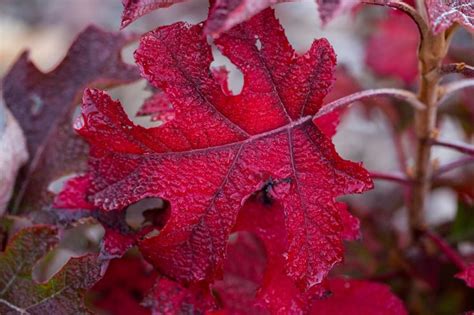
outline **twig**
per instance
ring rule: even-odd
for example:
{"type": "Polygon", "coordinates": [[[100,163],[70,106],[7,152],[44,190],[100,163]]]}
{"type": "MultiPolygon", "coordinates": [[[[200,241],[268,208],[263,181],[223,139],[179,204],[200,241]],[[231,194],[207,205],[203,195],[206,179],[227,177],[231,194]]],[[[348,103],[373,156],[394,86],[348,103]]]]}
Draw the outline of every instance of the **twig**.
{"type": "Polygon", "coordinates": [[[446,64],[441,67],[440,71],[441,75],[451,74],[454,73],[458,73],[463,75],[467,77],[474,77],[474,67],[461,62],[462,63],[456,63],[446,64]]]}
{"type": "Polygon", "coordinates": [[[463,270],[467,267],[464,261],[457,251],[452,248],[448,243],[448,242],[443,239],[438,235],[431,231],[425,229],[424,233],[439,249],[449,260],[461,270],[463,270]]]}
{"type": "Polygon", "coordinates": [[[405,101],[416,109],[421,110],[425,109],[425,105],[418,100],[415,94],[411,92],[405,90],[392,88],[383,88],[381,89],[376,89],[359,92],[354,93],[339,99],[328,104],[323,107],[314,117],[314,119],[318,118],[340,108],[351,105],[353,102],[361,101],[375,97],[384,96],[389,96],[405,101]]]}
{"type": "Polygon", "coordinates": [[[440,167],[439,167],[433,175],[433,180],[441,175],[455,169],[471,163],[474,162],[474,157],[470,156],[468,157],[462,158],[458,160],[448,163],[447,164],[440,167]]]}
{"type": "Polygon", "coordinates": [[[390,173],[378,172],[371,171],[370,174],[371,178],[377,180],[384,180],[388,181],[397,182],[405,185],[409,185],[413,184],[413,180],[401,173],[397,172],[390,173]]]}
{"type": "Polygon", "coordinates": [[[445,147],[450,148],[465,154],[474,155],[474,145],[472,145],[465,143],[457,141],[453,141],[443,140],[434,139],[431,144],[445,147]]]}

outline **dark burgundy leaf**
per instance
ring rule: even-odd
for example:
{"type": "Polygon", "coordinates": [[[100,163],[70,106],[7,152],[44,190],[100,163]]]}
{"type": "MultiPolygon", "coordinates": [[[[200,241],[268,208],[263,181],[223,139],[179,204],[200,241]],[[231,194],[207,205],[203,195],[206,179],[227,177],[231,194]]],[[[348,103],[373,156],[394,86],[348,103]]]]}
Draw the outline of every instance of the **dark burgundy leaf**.
{"type": "Polygon", "coordinates": [[[3,89],[5,101],[25,132],[28,149],[31,159],[20,181],[16,205],[26,211],[46,205],[51,201],[51,195],[47,190],[49,183],[65,175],[84,170],[86,165],[87,147],[84,141],[74,134],[72,127],[73,114],[84,88],[95,86],[106,87],[130,82],[138,79],[138,73],[135,66],[125,64],[121,58],[121,49],[132,39],[123,35],[105,32],[93,27],[89,27],[81,33],[72,45],[63,61],[50,73],[42,73],[28,58],[28,52],[23,53],[3,80],[3,89]]]}

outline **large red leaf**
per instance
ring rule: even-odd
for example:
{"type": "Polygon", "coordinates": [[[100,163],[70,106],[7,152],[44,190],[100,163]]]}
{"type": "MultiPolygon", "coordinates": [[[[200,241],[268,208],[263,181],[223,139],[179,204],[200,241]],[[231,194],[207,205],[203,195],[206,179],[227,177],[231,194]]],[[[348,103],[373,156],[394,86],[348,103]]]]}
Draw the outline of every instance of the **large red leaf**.
{"type": "Polygon", "coordinates": [[[320,299],[313,302],[311,314],[324,315],[377,315],[381,314],[388,315],[403,315],[408,314],[401,300],[391,292],[388,286],[374,282],[357,280],[335,279],[329,279],[327,284],[331,294],[327,299],[320,299]]]}
{"type": "Polygon", "coordinates": [[[317,40],[304,56],[297,56],[287,40],[272,10],[268,10],[223,36],[216,42],[223,53],[243,71],[245,82],[240,95],[226,95],[209,69],[212,59],[211,51],[199,25],[194,26],[178,23],[158,29],[145,35],[136,53],[136,59],[144,75],[153,85],[166,93],[175,110],[175,119],[160,127],[147,129],[133,124],[127,117],[120,104],[98,90],[86,90],[84,97],[82,118],[76,125],[77,131],[91,144],[90,171],[92,182],[89,193],[91,202],[105,210],[117,210],[146,197],[158,196],[171,202],[171,215],[164,229],[140,242],[143,255],[168,276],[184,281],[210,280],[219,274],[227,240],[241,205],[254,192],[269,184],[273,184],[275,197],[284,205],[288,243],[286,265],[288,274],[306,287],[319,283],[333,265],[342,259],[341,216],[334,199],[341,194],[361,192],[372,186],[369,176],[359,165],[340,159],[330,141],[313,123],[312,117],[318,110],[331,85],[335,58],[333,50],[326,40],[317,40]],[[256,46],[257,38],[261,44],[260,48],[256,46]]]}
{"type": "Polygon", "coordinates": [[[122,62],[121,50],[132,38],[124,35],[105,32],[95,27],[91,26],[78,35],[62,62],[51,72],[43,73],[30,61],[26,52],[21,55],[3,80],[3,90],[5,102],[24,130],[31,159],[20,181],[16,204],[23,210],[37,209],[50,203],[52,196],[47,189],[50,183],[58,178],[86,169],[87,146],[83,140],[75,135],[72,128],[73,114],[83,92],[84,88],[96,86],[105,87],[131,82],[140,78],[136,67],[122,62]]]}
{"type": "Polygon", "coordinates": [[[474,2],[467,0],[452,0],[448,1],[444,0],[425,0],[425,3],[428,14],[429,21],[432,29],[435,33],[438,33],[445,30],[455,23],[461,24],[469,30],[474,31],[474,2]]]}

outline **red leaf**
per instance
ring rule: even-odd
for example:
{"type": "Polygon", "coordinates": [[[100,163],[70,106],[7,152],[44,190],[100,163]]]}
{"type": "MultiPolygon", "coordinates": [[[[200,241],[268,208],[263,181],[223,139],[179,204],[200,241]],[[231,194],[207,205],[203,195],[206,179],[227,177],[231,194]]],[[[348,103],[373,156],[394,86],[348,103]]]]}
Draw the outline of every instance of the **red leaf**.
{"type": "Polygon", "coordinates": [[[142,304],[149,308],[150,308],[153,314],[203,314],[207,311],[214,309],[214,302],[209,290],[196,287],[187,288],[171,280],[164,278],[157,279],[157,281],[152,291],[142,304]]]}
{"type": "Polygon", "coordinates": [[[302,292],[295,281],[286,274],[286,259],[289,233],[285,228],[285,210],[279,203],[270,199],[273,192],[271,188],[267,188],[267,192],[260,193],[255,197],[251,197],[240,211],[236,225],[234,230],[249,232],[256,236],[263,243],[263,248],[248,235],[240,233],[237,240],[229,243],[229,255],[224,268],[224,280],[214,286],[223,295],[227,298],[234,296],[235,303],[231,299],[224,304],[225,308],[248,307],[247,313],[252,313],[251,309],[261,312],[265,309],[272,314],[281,313],[285,314],[302,313],[306,312],[308,305],[302,292]],[[255,249],[249,250],[252,245],[255,249]],[[266,258],[263,262],[262,266],[262,258],[266,258]]]}
{"type": "Polygon", "coordinates": [[[328,288],[332,294],[327,298],[314,301],[312,307],[312,314],[323,315],[377,315],[381,314],[388,315],[397,315],[408,314],[401,300],[393,294],[388,286],[374,282],[355,280],[335,279],[327,280],[328,288]]]}
{"type": "Polygon", "coordinates": [[[75,135],[71,127],[74,113],[84,88],[95,86],[106,87],[130,82],[139,79],[138,72],[135,66],[125,64],[121,58],[121,49],[132,39],[123,35],[106,32],[91,26],[79,34],[61,63],[50,73],[42,73],[28,58],[28,53],[23,53],[3,80],[3,89],[5,101],[25,132],[29,152],[31,159],[26,171],[20,182],[16,204],[24,210],[36,209],[51,203],[51,195],[46,188],[51,182],[63,176],[86,169],[87,145],[75,135]]]}
{"type": "Polygon", "coordinates": [[[469,266],[465,269],[465,270],[457,274],[456,275],[457,278],[464,280],[469,287],[474,288],[474,264],[469,266]]]}
{"type": "Polygon", "coordinates": [[[171,202],[171,216],[159,235],[142,240],[140,246],[144,256],[168,276],[184,281],[210,280],[220,273],[227,240],[240,208],[247,197],[270,182],[274,187],[274,197],[284,205],[286,218],[285,223],[289,235],[287,273],[307,287],[320,282],[332,266],[342,259],[342,241],[340,235],[340,214],[334,199],[341,194],[361,192],[373,186],[368,174],[357,164],[343,160],[337,155],[331,142],[313,123],[311,117],[319,108],[332,83],[332,74],[335,62],[334,52],[326,40],[317,40],[304,56],[297,56],[285,37],[282,29],[271,10],[267,10],[250,21],[221,36],[217,43],[223,53],[243,71],[245,82],[241,95],[226,95],[210,71],[211,51],[199,25],[194,26],[178,23],[158,29],[144,36],[135,56],[144,74],[153,85],[166,93],[176,112],[176,118],[160,127],[147,129],[135,125],[129,120],[118,102],[114,102],[105,93],[89,89],[84,96],[82,121],[77,124],[77,131],[91,144],[90,173],[92,180],[89,200],[104,210],[117,210],[146,197],[158,196],[171,202]],[[261,50],[256,47],[257,36],[261,43],[261,50]]]}
{"type": "MultiPolygon", "coordinates": [[[[285,228],[285,213],[282,206],[267,195],[272,193],[272,189],[268,187],[267,192],[261,192],[256,196],[252,196],[246,203],[239,213],[235,231],[241,231],[238,235],[236,240],[229,241],[228,254],[224,268],[224,279],[212,286],[220,295],[226,309],[239,310],[243,313],[253,313],[257,311],[267,310],[272,314],[280,312],[287,314],[308,312],[314,292],[304,292],[293,279],[286,275],[286,251],[288,247],[288,233],[285,228]],[[243,231],[251,233],[259,239],[263,246],[259,245],[251,236],[243,231]]],[[[358,221],[348,213],[344,204],[338,204],[343,218],[339,228],[340,237],[352,239],[360,234],[358,221]]]]}
{"type": "Polygon", "coordinates": [[[86,193],[90,185],[90,178],[87,176],[81,176],[71,179],[66,182],[62,191],[56,197],[53,204],[53,208],[50,212],[56,215],[56,219],[59,223],[67,225],[81,219],[90,217],[98,220],[103,226],[105,230],[104,236],[101,242],[101,259],[121,258],[132,246],[136,245],[138,239],[139,239],[154,229],[154,226],[147,226],[136,232],[126,223],[125,216],[125,209],[113,213],[101,211],[86,200],[86,193]]]}
{"type": "Polygon", "coordinates": [[[151,313],[146,308],[140,305],[146,295],[152,288],[158,275],[152,269],[152,268],[139,258],[130,256],[112,260],[111,261],[104,276],[91,290],[95,297],[92,303],[99,309],[115,315],[143,315],[151,313]]]}
{"type": "Polygon", "coordinates": [[[136,115],[140,117],[143,116],[151,116],[151,121],[160,121],[164,123],[174,119],[175,115],[174,110],[165,93],[161,91],[156,91],[151,97],[146,100],[136,115]]]}
{"type": "Polygon", "coordinates": [[[469,30],[474,31],[474,4],[472,1],[458,0],[453,0],[449,1],[443,0],[425,0],[425,4],[427,9],[429,21],[432,29],[435,33],[439,33],[445,30],[455,23],[461,24],[469,30]]]}
{"type": "Polygon", "coordinates": [[[182,0],[122,0],[122,4],[124,8],[122,15],[122,20],[121,25],[122,29],[137,19],[146,14],[159,8],[165,8],[177,3],[184,1],[182,0]]]}
{"type": "Polygon", "coordinates": [[[376,74],[382,76],[392,76],[402,79],[406,84],[410,84],[414,82],[418,73],[418,62],[417,53],[419,42],[419,33],[416,25],[407,14],[395,12],[391,12],[387,18],[380,20],[375,28],[376,31],[372,34],[367,44],[366,51],[366,64],[371,67],[376,74]]]}

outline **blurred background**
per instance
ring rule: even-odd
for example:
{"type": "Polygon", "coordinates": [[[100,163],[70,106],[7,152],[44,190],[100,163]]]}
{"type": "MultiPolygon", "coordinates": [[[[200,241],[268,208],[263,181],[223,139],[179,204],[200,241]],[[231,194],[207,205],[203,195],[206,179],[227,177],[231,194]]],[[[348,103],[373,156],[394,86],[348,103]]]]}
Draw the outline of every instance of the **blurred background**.
{"type": "MultiPolygon", "coordinates": [[[[335,89],[327,100],[331,100],[366,88],[395,87],[416,90],[417,61],[416,56],[418,37],[415,24],[403,15],[387,9],[376,7],[360,7],[337,18],[324,27],[320,24],[314,0],[275,5],[275,9],[290,41],[297,51],[305,52],[315,38],[327,37],[336,50],[339,65],[335,89]]],[[[38,68],[45,72],[50,71],[64,56],[78,33],[91,23],[110,31],[119,31],[122,9],[121,0],[0,0],[0,77],[4,76],[21,52],[28,48],[31,58],[38,68]]],[[[412,109],[399,102],[382,99],[354,105],[342,115],[341,122],[334,140],[338,152],[345,158],[362,162],[369,171],[411,173],[413,162],[413,130],[409,127],[413,122],[412,109]]],[[[375,273],[381,260],[390,260],[390,254],[380,254],[397,243],[403,243],[407,222],[404,204],[406,193],[401,185],[377,180],[375,189],[361,196],[351,196],[343,199],[349,203],[351,211],[362,219],[364,242],[359,245],[350,245],[347,265],[356,264],[358,275],[375,273]],[[389,240],[382,243],[380,235],[385,235],[389,240]]],[[[442,175],[450,185],[439,184],[434,189],[426,215],[428,224],[452,237],[459,251],[469,258],[474,255],[474,225],[455,223],[473,215],[474,171],[472,164],[442,175]]],[[[439,128],[443,138],[473,143],[474,125],[474,107],[471,90],[456,95],[440,109],[439,128]]],[[[141,34],[156,27],[182,20],[197,24],[207,17],[208,0],[190,0],[147,15],[130,25],[124,32],[135,32],[141,34]]],[[[140,124],[149,125],[148,118],[135,118],[136,111],[151,92],[145,89],[147,83],[143,80],[137,83],[114,89],[112,95],[120,99],[130,117],[140,124]]],[[[448,57],[449,61],[463,61],[474,64],[474,42],[472,34],[458,29],[448,57]]],[[[214,48],[214,66],[225,65],[230,72],[230,88],[237,94],[243,83],[242,74],[214,48]]],[[[436,165],[443,165],[463,157],[459,152],[436,148],[433,153],[436,165]]],[[[132,64],[135,43],[123,51],[124,59],[132,64]]],[[[92,233],[89,237],[94,241],[100,236],[92,233]]],[[[469,298],[462,294],[461,299],[469,298]]]]}

